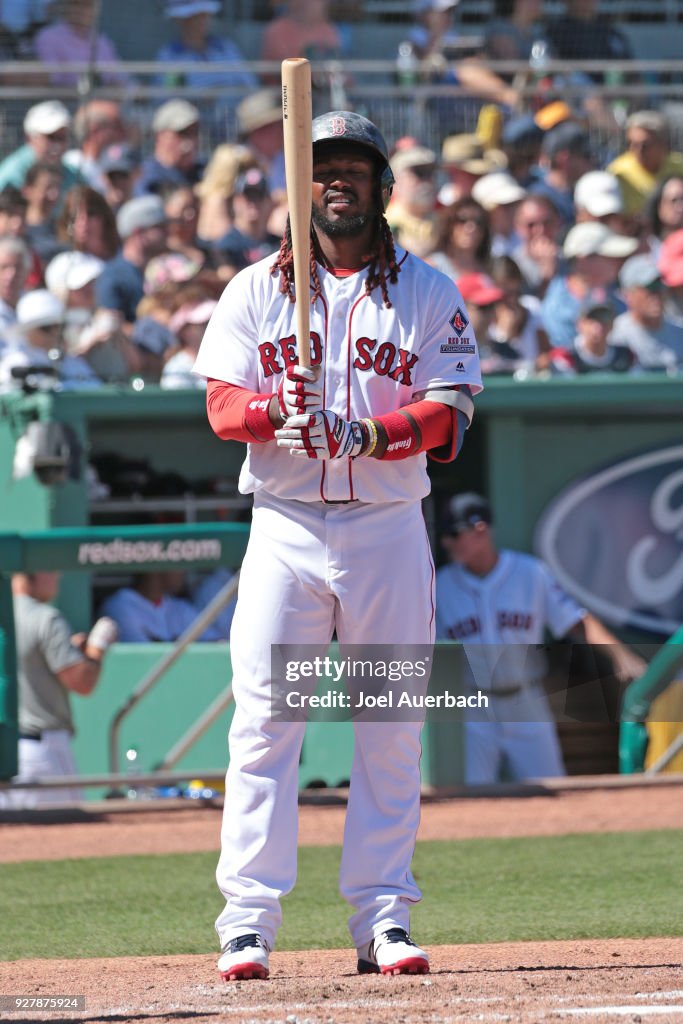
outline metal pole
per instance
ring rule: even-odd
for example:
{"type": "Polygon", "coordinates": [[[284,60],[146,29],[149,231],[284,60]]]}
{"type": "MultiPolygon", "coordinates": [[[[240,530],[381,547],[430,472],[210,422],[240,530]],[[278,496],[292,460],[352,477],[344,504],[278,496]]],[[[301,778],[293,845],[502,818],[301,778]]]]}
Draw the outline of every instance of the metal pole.
{"type": "Polygon", "coordinates": [[[161,762],[154,769],[160,771],[172,768],[223,712],[233,700],[233,691],[231,685],[223,693],[219,694],[204,712],[168,752],[161,762]]]}
{"type": "Polygon", "coordinates": [[[672,761],[675,756],[683,749],[683,732],[681,732],[663,754],[648,768],[644,774],[648,776],[655,775],[662,771],[663,768],[672,761]]]}
{"type": "Polygon", "coordinates": [[[177,660],[191,642],[198,638],[236,594],[240,572],[237,572],[178,639],[170,652],[147,674],[118,711],[112,721],[109,734],[109,764],[111,773],[116,775],[119,771],[118,740],[122,721],[177,660]]]}

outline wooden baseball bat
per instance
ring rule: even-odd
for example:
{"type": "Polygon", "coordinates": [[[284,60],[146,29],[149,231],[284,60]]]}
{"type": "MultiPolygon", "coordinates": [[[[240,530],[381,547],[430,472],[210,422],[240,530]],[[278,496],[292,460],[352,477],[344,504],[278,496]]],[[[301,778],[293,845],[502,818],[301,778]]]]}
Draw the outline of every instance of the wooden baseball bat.
{"type": "Polygon", "coordinates": [[[312,123],[311,70],[309,61],[303,58],[288,58],[283,61],[281,68],[285,167],[288,205],[293,255],[296,309],[298,361],[302,366],[310,367],[310,232],[312,197],[312,123]]]}

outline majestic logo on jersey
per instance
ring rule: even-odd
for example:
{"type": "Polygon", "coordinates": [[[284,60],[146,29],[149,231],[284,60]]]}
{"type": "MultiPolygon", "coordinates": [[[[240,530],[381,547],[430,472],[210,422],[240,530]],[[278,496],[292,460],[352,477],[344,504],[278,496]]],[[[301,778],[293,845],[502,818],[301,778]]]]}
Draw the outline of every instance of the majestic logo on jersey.
{"type": "Polygon", "coordinates": [[[465,367],[463,363],[462,362],[458,362],[456,366],[456,372],[465,372],[465,367]]]}
{"type": "Polygon", "coordinates": [[[547,563],[560,584],[581,603],[603,619],[618,626],[629,625],[667,635],[678,629],[683,619],[683,444],[656,449],[616,462],[584,478],[572,481],[543,512],[535,531],[535,549],[547,563]]]}
{"type": "Polygon", "coordinates": [[[364,371],[374,370],[378,376],[387,376],[401,384],[408,386],[412,385],[413,381],[412,370],[418,361],[419,357],[405,349],[397,348],[392,342],[382,342],[378,347],[378,340],[362,337],[355,342],[356,356],[353,361],[353,368],[364,371]]]}
{"type": "Polygon", "coordinates": [[[344,136],[346,132],[346,123],[344,118],[340,116],[336,116],[330,120],[329,126],[330,134],[334,136],[344,136]]]}
{"type": "MultiPolygon", "coordinates": [[[[258,347],[260,361],[264,376],[267,378],[274,374],[282,373],[288,366],[298,363],[298,354],[295,334],[281,339],[276,344],[271,342],[262,342],[258,347]]],[[[322,361],[322,346],[320,336],[315,332],[311,332],[310,338],[311,342],[311,366],[320,365],[322,361]]]]}
{"type": "Polygon", "coordinates": [[[465,312],[458,306],[449,321],[448,321],[458,337],[460,339],[469,325],[469,321],[465,312]]]}

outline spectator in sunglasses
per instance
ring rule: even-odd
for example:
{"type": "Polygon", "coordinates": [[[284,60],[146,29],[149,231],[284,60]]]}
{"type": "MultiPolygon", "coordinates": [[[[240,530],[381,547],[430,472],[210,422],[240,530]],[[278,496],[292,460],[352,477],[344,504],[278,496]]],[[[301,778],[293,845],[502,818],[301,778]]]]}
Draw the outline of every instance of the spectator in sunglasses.
{"type": "Polygon", "coordinates": [[[490,256],[491,240],[491,232],[488,214],[482,206],[471,197],[460,199],[444,211],[438,247],[430,258],[430,262],[453,279],[469,273],[487,273],[490,256]]]}

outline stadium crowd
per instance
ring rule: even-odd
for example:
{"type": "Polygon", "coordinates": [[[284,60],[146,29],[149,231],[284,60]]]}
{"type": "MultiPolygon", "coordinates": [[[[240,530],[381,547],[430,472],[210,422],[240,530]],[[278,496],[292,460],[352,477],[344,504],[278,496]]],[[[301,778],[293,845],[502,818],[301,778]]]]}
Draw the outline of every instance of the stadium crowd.
{"type": "MultiPolygon", "coordinates": [[[[595,372],[679,372],[683,362],[683,154],[671,150],[667,120],[657,109],[636,109],[625,119],[621,153],[597,151],[587,123],[594,125],[598,100],[589,89],[575,107],[545,92],[522,113],[513,86],[487,70],[485,55],[528,57],[538,36],[560,56],[573,40],[580,58],[629,56],[624,39],[595,20],[595,4],[568,2],[568,15],[543,25],[539,0],[502,4],[479,55],[447,61],[452,0],[414,0],[415,25],[410,38],[430,76],[459,83],[482,100],[477,131],[444,133],[439,151],[414,136],[392,139],[395,186],[386,216],[398,242],[456,279],[479,340],[485,375],[566,376],[595,372]]],[[[191,371],[203,330],[227,281],[242,268],[275,252],[287,219],[279,90],[268,77],[230,71],[230,83],[245,90],[235,110],[237,131],[206,153],[200,149],[217,114],[172,93],[178,76],[162,75],[169,95],[150,112],[149,144],[140,145],[139,126],[127,119],[125,104],[106,97],[106,85],[127,82],[123,70],[101,80],[100,89],[73,112],[58,98],[31,105],[23,120],[25,142],[0,161],[0,391],[23,387],[26,376],[43,370],[61,388],[87,388],[139,378],[170,388],[205,386],[191,371]]],[[[326,0],[291,0],[264,26],[261,57],[270,60],[300,53],[322,58],[344,52],[344,33],[330,21],[326,0]]],[[[168,0],[166,8],[177,35],[155,55],[161,63],[240,61],[237,45],[210,33],[216,0],[168,0]]],[[[27,48],[51,65],[49,81],[64,85],[69,75],[54,72],[55,64],[84,58],[84,45],[91,37],[95,6],[91,0],[42,5],[44,23],[27,48]]],[[[97,35],[97,56],[110,63],[119,59],[112,41],[97,35]]],[[[18,6],[14,24],[4,23],[6,38],[21,36],[18,6]]],[[[440,97],[439,117],[448,119],[448,104],[440,97]]]]}

